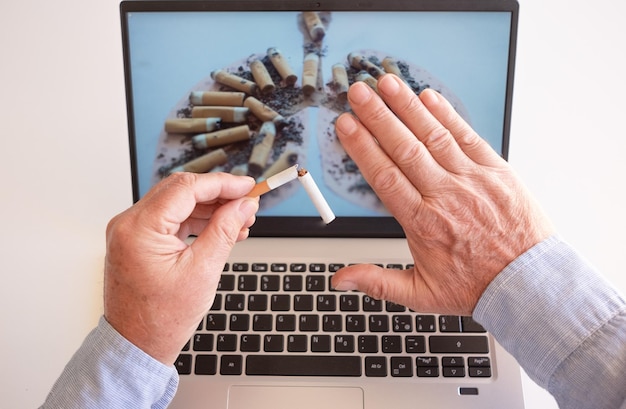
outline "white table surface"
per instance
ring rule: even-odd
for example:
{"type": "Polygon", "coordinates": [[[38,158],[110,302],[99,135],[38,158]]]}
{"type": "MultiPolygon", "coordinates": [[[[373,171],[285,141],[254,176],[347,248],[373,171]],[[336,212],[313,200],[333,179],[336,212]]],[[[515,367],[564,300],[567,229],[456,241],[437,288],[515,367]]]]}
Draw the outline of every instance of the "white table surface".
{"type": "MultiPolygon", "coordinates": [[[[0,385],[2,407],[13,408],[35,407],[42,402],[62,368],[101,314],[101,295],[105,229],[108,219],[131,204],[131,196],[118,1],[61,0],[53,2],[37,0],[28,2],[4,1],[0,6],[0,143],[2,184],[0,206],[0,273],[4,279],[0,289],[0,355],[4,368],[0,385]]],[[[626,56],[623,44],[626,33],[616,1],[555,0],[548,2],[522,0],[510,156],[510,160],[562,234],[624,292],[626,279],[622,273],[625,244],[624,185],[626,132],[622,123],[626,109],[626,56]]],[[[554,400],[525,376],[523,385],[529,409],[555,409],[554,400]]]]}

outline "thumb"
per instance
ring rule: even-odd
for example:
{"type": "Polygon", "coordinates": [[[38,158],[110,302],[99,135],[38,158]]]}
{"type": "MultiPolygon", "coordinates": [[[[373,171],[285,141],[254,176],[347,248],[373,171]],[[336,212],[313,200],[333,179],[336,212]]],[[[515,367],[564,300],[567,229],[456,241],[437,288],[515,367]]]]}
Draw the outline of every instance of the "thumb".
{"type": "Polygon", "coordinates": [[[413,270],[386,269],[372,264],[362,264],[346,267],[341,269],[336,272],[332,279],[332,286],[339,291],[348,291],[357,290],[366,294],[376,299],[390,301],[410,308],[414,304],[417,299],[414,293],[415,289],[413,278],[413,270]]]}
{"type": "Polygon", "coordinates": [[[214,262],[224,263],[228,257],[233,247],[241,236],[241,231],[245,228],[249,227],[249,221],[252,220],[259,207],[258,199],[245,197],[239,200],[234,200],[225,204],[214,213],[205,229],[200,233],[191,245],[194,254],[200,254],[205,257],[209,256],[214,262]]]}

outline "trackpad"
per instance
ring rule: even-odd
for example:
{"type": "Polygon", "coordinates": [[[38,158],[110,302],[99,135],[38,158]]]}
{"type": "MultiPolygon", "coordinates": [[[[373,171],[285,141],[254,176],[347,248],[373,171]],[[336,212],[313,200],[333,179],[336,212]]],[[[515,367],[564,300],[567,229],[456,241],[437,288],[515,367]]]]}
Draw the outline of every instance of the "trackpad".
{"type": "Polygon", "coordinates": [[[230,387],[228,405],[228,409],[262,409],[266,408],[277,409],[316,409],[332,407],[340,407],[344,409],[363,409],[363,389],[356,387],[302,387],[248,386],[238,385],[230,387]]]}

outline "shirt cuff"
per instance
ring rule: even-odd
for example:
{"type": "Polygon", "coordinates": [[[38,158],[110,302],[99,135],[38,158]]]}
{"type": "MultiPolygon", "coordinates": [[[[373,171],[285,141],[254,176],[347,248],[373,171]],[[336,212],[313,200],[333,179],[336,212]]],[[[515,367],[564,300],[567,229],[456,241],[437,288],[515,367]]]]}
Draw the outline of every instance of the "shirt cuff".
{"type": "Polygon", "coordinates": [[[508,265],[490,284],[480,299],[473,313],[474,319],[485,327],[507,351],[513,355],[532,379],[544,388],[548,388],[551,378],[559,366],[596,331],[608,322],[620,311],[624,310],[624,301],[618,292],[607,282],[578,254],[558,236],[553,236],[536,245],[508,265]]]}

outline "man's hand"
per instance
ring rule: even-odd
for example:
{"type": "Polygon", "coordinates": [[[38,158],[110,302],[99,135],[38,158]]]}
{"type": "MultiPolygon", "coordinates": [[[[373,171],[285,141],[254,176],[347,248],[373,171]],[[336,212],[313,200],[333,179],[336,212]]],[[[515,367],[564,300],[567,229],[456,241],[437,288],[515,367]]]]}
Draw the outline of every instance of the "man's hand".
{"type": "Polygon", "coordinates": [[[411,271],[388,270],[369,265],[351,266],[337,272],[333,280],[334,287],[343,290],[358,289],[376,298],[393,301],[419,311],[470,315],[486,287],[501,270],[522,253],[552,234],[553,228],[507,163],[459,116],[448,102],[435,91],[427,89],[418,96],[394,75],[386,74],[378,80],[378,95],[364,83],[355,83],[349,90],[348,98],[356,117],[347,113],[341,115],[336,124],[338,138],[377,194],[405,231],[415,266],[411,271]]]}
{"type": "Polygon", "coordinates": [[[107,247],[104,290],[105,317],[114,328],[130,341],[150,355],[166,364],[172,364],[212,304],[223,267],[234,244],[248,236],[248,229],[254,222],[258,204],[258,199],[243,198],[254,186],[254,179],[217,173],[207,174],[175,173],[156,185],[135,205],[111,220],[107,228],[107,247]],[[185,240],[191,235],[198,236],[190,245],[185,240]]]}

